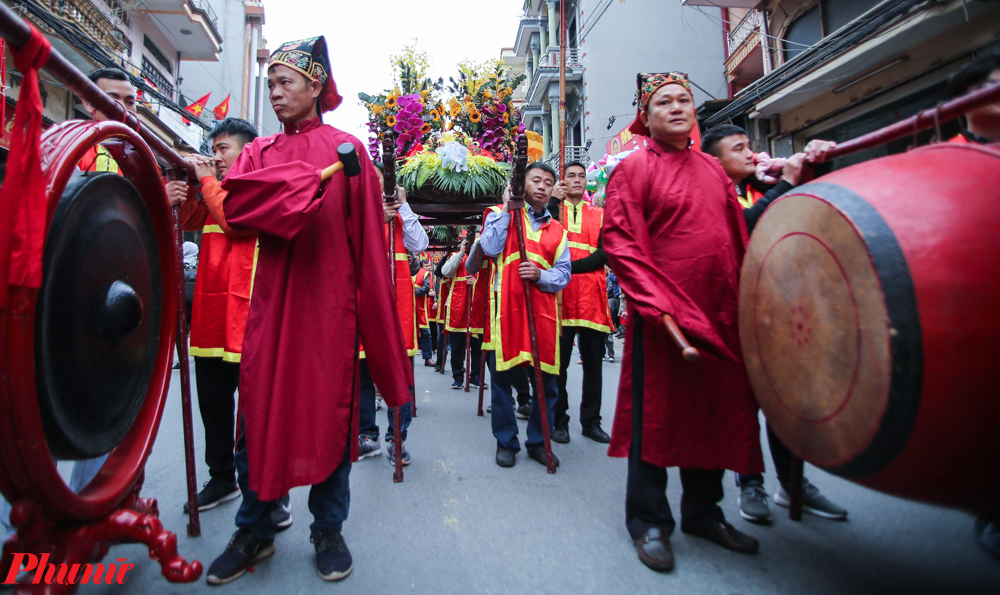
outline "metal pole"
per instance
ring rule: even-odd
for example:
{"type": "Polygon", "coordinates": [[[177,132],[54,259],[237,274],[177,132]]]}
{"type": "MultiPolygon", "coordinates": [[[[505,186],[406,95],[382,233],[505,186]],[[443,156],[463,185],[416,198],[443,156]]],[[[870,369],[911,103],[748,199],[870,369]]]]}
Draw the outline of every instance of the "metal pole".
{"type": "Polygon", "coordinates": [[[471,362],[471,318],[472,300],[474,291],[470,287],[467,279],[462,279],[465,284],[466,292],[466,302],[465,306],[466,316],[466,348],[465,367],[466,371],[465,378],[464,392],[470,392],[471,362]]]}

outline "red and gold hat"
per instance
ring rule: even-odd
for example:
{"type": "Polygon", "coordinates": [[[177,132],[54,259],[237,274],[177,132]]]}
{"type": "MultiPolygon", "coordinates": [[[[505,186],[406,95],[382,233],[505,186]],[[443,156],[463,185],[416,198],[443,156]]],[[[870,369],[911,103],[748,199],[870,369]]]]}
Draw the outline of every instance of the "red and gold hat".
{"type": "Polygon", "coordinates": [[[321,36],[312,38],[284,43],[269,57],[268,68],[276,64],[284,65],[299,72],[311,80],[319,82],[324,86],[320,96],[320,105],[323,112],[332,111],[338,107],[342,101],[342,97],[337,93],[336,85],[330,73],[330,65],[325,37],[321,36]]]}
{"type": "Polygon", "coordinates": [[[691,93],[691,86],[687,75],[679,72],[670,72],[666,73],[637,73],[637,90],[638,100],[636,117],[627,129],[634,134],[649,137],[650,133],[648,127],[643,124],[639,116],[641,112],[645,110],[652,95],[661,87],[668,84],[680,84],[691,93]]]}

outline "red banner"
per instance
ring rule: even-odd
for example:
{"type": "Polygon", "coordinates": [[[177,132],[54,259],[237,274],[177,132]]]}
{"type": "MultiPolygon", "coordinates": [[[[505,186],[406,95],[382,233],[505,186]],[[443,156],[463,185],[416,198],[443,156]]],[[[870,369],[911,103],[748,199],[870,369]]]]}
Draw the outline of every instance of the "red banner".
{"type": "Polygon", "coordinates": [[[638,146],[640,137],[636,137],[626,128],[614,136],[611,140],[606,143],[606,153],[609,155],[614,155],[632,148],[638,146]]]}

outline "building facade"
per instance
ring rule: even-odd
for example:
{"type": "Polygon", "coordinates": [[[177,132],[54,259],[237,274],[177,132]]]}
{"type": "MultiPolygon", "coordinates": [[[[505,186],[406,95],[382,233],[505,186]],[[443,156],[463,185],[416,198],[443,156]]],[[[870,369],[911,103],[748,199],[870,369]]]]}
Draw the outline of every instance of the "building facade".
{"type": "MultiPolygon", "coordinates": [[[[724,59],[724,45],[718,25],[703,19],[682,19],[682,5],[656,0],[568,0],[566,20],[567,45],[566,60],[566,160],[597,161],[607,152],[635,116],[636,73],[642,72],[682,71],[687,73],[695,84],[694,95],[699,103],[726,95],[726,84],[721,64],[724,59]]],[[[520,61],[527,76],[522,114],[526,127],[542,135],[546,151],[544,159],[556,162],[559,148],[559,0],[526,2],[508,62],[520,61]]],[[[707,9],[721,18],[720,9],[707,9]]]]}
{"type": "MultiPolygon", "coordinates": [[[[801,149],[812,138],[846,141],[910,116],[945,100],[945,85],[950,74],[975,57],[987,53],[1000,53],[1000,2],[951,0],[931,2],[924,0],[865,1],[861,0],[682,0],[689,12],[716,10],[722,5],[727,57],[724,63],[732,101],[702,105],[705,125],[732,122],[746,127],[756,148],[784,156],[801,149]]],[[[833,168],[905,150],[913,142],[908,139],[836,160],[833,168]]],[[[942,131],[942,137],[957,134],[958,124],[949,122],[942,131]]],[[[932,132],[921,134],[918,142],[927,142],[932,132]]]]}

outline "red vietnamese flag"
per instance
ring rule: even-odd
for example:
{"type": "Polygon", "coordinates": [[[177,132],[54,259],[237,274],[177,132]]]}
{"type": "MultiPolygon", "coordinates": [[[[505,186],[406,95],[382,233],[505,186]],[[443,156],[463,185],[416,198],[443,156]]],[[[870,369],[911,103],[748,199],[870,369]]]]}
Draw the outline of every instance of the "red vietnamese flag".
{"type": "MultiPolygon", "coordinates": [[[[201,114],[209,98],[211,93],[204,96],[196,102],[188,105],[184,110],[196,117],[200,117],[201,114]]],[[[190,123],[186,118],[182,118],[185,124],[190,123]]]]}
{"type": "Polygon", "coordinates": [[[231,94],[227,94],[227,97],[219,105],[214,108],[213,112],[217,119],[221,120],[226,118],[228,114],[230,97],[231,94]]]}

